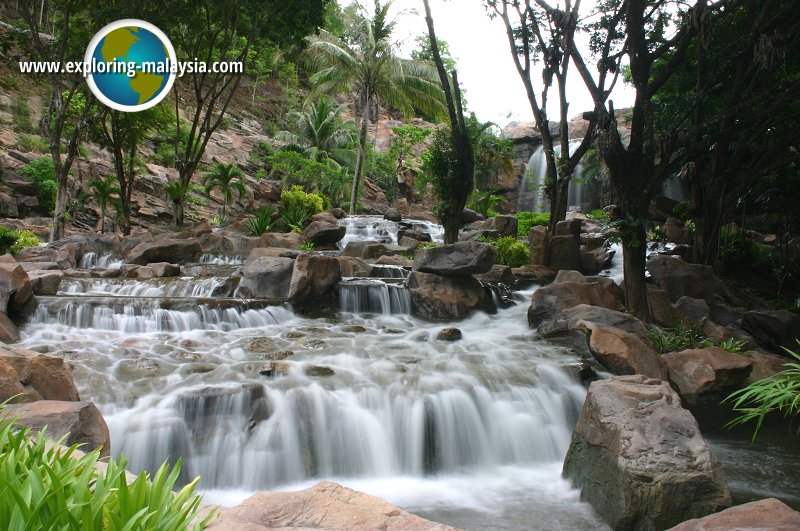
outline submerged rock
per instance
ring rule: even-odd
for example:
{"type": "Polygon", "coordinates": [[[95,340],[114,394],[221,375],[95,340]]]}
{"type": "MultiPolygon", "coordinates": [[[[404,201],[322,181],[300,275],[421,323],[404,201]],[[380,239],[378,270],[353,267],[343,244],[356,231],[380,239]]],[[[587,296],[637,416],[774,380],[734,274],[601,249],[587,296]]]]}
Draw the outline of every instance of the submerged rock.
{"type": "Polygon", "coordinates": [[[666,382],[639,376],[624,376],[595,382],[591,384],[564,463],[563,473],[581,492],[581,498],[589,502],[613,529],[647,531],[667,528],[691,518],[701,517],[731,506],[731,497],[720,464],[701,435],[697,422],[688,410],[684,409],[678,396],[666,382]]]}
{"type": "Polygon", "coordinates": [[[462,339],[463,335],[460,329],[454,327],[450,327],[441,330],[437,335],[437,340],[450,341],[456,341],[462,339]]]}

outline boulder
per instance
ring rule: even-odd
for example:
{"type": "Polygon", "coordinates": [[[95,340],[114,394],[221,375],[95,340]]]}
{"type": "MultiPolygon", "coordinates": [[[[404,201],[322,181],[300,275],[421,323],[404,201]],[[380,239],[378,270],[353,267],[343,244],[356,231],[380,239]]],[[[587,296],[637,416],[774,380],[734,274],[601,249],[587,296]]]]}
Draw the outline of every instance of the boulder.
{"type": "Polygon", "coordinates": [[[584,322],[583,326],[590,332],[589,350],[602,366],[615,375],[630,375],[637,374],[660,380],[665,380],[667,376],[667,367],[661,356],[642,337],[615,327],[588,322],[584,322]]]}
{"type": "Polygon", "coordinates": [[[439,331],[436,337],[438,340],[447,341],[457,341],[462,339],[463,335],[461,330],[457,328],[453,327],[449,327],[443,329],[439,331]]]}
{"type": "Polygon", "coordinates": [[[320,221],[336,224],[339,218],[331,211],[325,211],[312,215],[310,219],[311,222],[320,221]]]}
{"type": "Polygon", "coordinates": [[[546,319],[551,318],[557,313],[581,304],[601,307],[620,311],[624,311],[624,296],[620,288],[610,278],[592,277],[583,282],[569,281],[547,285],[538,289],[533,293],[531,305],[528,312],[528,319],[530,327],[536,327],[546,319]]]}
{"type": "Polygon", "coordinates": [[[157,277],[154,270],[147,266],[134,266],[134,268],[130,270],[130,273],[128,274],[128,278],[135,278],[139,280],[147,280],[152,279],[157,277]]]}
{"type": "Polygon", "coordinates": [[[648,305],[653,319],[656,324],[666,327],[671,327],[675,325],[677,315],[667,294],[664,290],[652,285],[648,284],[647,289],[648,305]]]}
{"type": "Polygon", "coordinates": [[[42,400],[79,401],[79,396],[69,369],[62,358],[46,355],[20,348],[0,345],[0,402],[8,400],[16,395],[15,402],[29,402],[42,400]]]}
{"type": "Polygon", "coordinates": [[[398,241],[405,237],[409,238],[418,242],[431,242],[432,240],[431,235],[427,232],[417,229],[412,228],[410,229],[402,229],[398,231],[398,241]]]}
{"type": "Polygon", "coordinates": [[[378,258],[375,262],[376,265],[389,265],[403,267],[413,267],[413,261],[405,256],[399,255],[387,256],[385,255],[378,258]]]}
{"type": "Polygon", "coordinates": [[[53,270],[60,270],[58,263],[52,262],[20,262],[20,265],[24,268],[26,272],[36,271],[53,270]]]}
{"type": "Polygon", "coordinates": [[[18,328],[4,312],[0,312],[0,343],[15,343],[20,340],[20,336],[18,328]]]}
{"type": "Polygon", "coordinates": [[[753,362],[745,356],[728,352],[718,347],[710,347],[699,349],[691,349],[667,354],[663,356],[669,368],[669,380],[682,397],[692,397],[706,393],[723,391],[744,386],[747,379],[752,370],[753,362]]]}
{"type": "Polygon", "coordinates": [[[547,284],[553,281],[556,275],[556,273],[547,267],[540,265],[526,265],[518,268],[512,268],[512,273],[520,280],[526,282],[535,282],[543,284],[547,284]]]}
{"type": "Polygon", "coordinates": [[[563,475],[581,490],[581,499],[590,502],[612,529],[650,531],[664,529],[691,518],[702,517],[730,506],[731,498],[720,464],[702,437],[697,423],[691,413],[682,407],[680,399],[668,383],[636,374],[591,382],[564,464],[563,475]]]}
{"type": "Polygon", "coordinates": [[[342,252],[342,256],[347,256],[360,258],[368,260],[373,259],[373,260],[385,255],[390,255],[403,254],[408,252],[408,248],[401,248],[398,246],[392,246],[374,241],[359,241],[355,242],[350,242],[342,252]]]}
{"type": "Polygon", "coordinates": [[[20,264],[0,263],[0,312],[4,312],[8,314],[12,317],[21,317],[29,310],[32,302],[33,290],[28,274],[20,264]]]}
{"type": "Polygon", "coordinates": [[[298,251],[290,249],[278,247],[257,247],[250,252],[245,260],[244,265],[246,266],[263,257],[271,257],[294,258],[299,254],[298,251]]]}
{"type": "Polygon", "coordinates": [[[550,241],[550,268],[556,271],[564,269],[571,270],[582,270],[582,260],[580,252],[578,239],[571,235],[553,236],[550,241]]]}
{"type": "Polygon", "coordinates": [[[413,266],[413,270],[423,273],[429,273],[451,277],[461,277],[479,273],[484,273],[489,271],[494,263],[497,253],[493,246],[482,242],[469,241],[420,250],[416,257],[413,266]]]}
{"type": "Polygon", "coordinates": [[[28,271],[28,274],[34,294],[42,296],[53,296],[57,293],[61,281],[65,276],[63,272],[59,270],[36,270],[34,271],[28,271]]]}
{"type": "Polygon", "coordinates": [[[797,352],[799,348],[797,341],[800,337],[800,317],[791,312],[784,310],[756,310],[746,312],[742,318],[742,328],[749,333],[760,343],[766,347],[779,353],[784,354],[783,347],[797,352]]]}
{"type": "Polygon", "coordinates": [[[47,436],[56,441],[66,436],[65,445],[82,444],[82,451],[89,451],[100,448],[102,457],[110,457],[110,437],[107,425],[100,411],[93,403],[85,401],[76,402],[70,401],[42,400],[36,402],[8,405],[3,412],[4,415],[16,418],[16,423],[30,428],[37,433],[47,426],[47,436]]]}
{"type": "Polygon", "coordinates": [[[7,254],[0,255],[0,263],[7,264],[16,264],[17,262],[13,255],[9,254],[11,253],[5,253],[7,254]]]}
{"type": "Polygon", "coordinates": [[[202,247],[199,240],[194,238],[188,239],[169,239],[142,243],[133,248],[128,254],[128,263],[141,265],[145,265],[149,263],[166,262],[173,264],[181,264],[194,261],[202,251],[202,247]]]}
{"type": "Polygon", "coordinates": [[[263,234],[260,238],[260,244],[264,247],[270,247],[286,249],[297,249],[303,244],[303,237],[295,231],[292,231],[287,233],[276,233],[268,232],[263,234]]]}
{"type": "Polygon", "coordinates": [[[690,232],[680,220],[674,217],[670,216],[666,220],[663,226],[664,233],[670,241],[679,244],[692,244],[692,236],[690,232]]]}
{"type": "Polygon", "coordinates": [[[304,229],[303,238],[307,241],[312,242],[317,247],[328,247],[334,245],[342,239],[346,232],[346,227],[333,223],[322,221],[313,221],[304,229]]]}
{"type": "Polygon", "coordinates": [[[402,217],[398,209],[394,208],[387,208],[384,213],[384,219],[395,222],[401,221],[402,217]]]}
{"type": "Polygon", "coordinates": [[[180,266],[164,262],[159,262],[157,263],[153,263],[147,264],[147,267],[151,269],[156,278],[173,277],[180,276],[181,272],[180,266]]]}
{"type": "Polygon", "coordinates": [[[702,324],[709,316],[710,312],[710,308],[708,304],[705,300],[683,296],[678,299],[674,305],[675,310],[686,323],[693,324],[702,324]]]}
{"type": "Polygon", "coordinates": [[[697,519],[688,520],[670,529],[669,531],[718,531],[722,530],[755,531],[800,529],[800,512],[796,511],[777,499],[769,498],[740,505],[697,519]]]}
{"type": "Polygon", "coordinates": [[[579,218],[574,218],[557,222],[555,229],[555,236],[570,236],[579,237],[581,232],[581,228],[583,220],[579,218]]]}
{"type": "Polygon", "coordinates": [[[342,277],[370,277],[371,275],[373,266],[364,260],[359,258],[344,256],[337,257],[339,264],[342,277]]]}
{"type": "Polygon", "coordinates": [[[499,215],[490,217],[483,222],[483,230],[496,231],[501,236],[517,236],[517,231],[518,221],[515,215],[499,215]]]}
{"type": "Polygon", "coordinates": [[[549,230],[543,226],[535,226],[530,229],[529,236],[530,255],[531,265],[549,266],[550,254],[549,230]]]}
{"type": "Polygon", "coordinates": [[[475,310],[493,311],[494,307],[490,292],[471,276],[461,277],[447,277],[413,270],[407,281],[407,286],[411,295],[412,311],[417,316],[434,321],[451,321],[464,319],[475,310]]]}
{"type": "Polygon", "coordinates": [[[630,314],[624,312],[606,308],[584,304],[581,304],[562,311],[562,316],[575,326],[580,326],[581,321],[615,328],[635,335],[643,339],[648,337],[647,327],[641,321],[630,314]]]}
{"type": "Polygon", "coordinates": [[[463,208],[461,220],[463,224],[470,224],[475,222],[484,220],[485,218],[483,215],[473,210],[468,208],[463,208]]]}
{"type": "Polygon", "coordinates": [[[206,529],[224,531],[243,530],[302,529],[368,531],[381,529],[391,531],[456,531],[451,527],[433,522],[411,514],[378,498],[326,481],[304,490],[288,492],[259,492],[235,507],[220,509],[218,516],[211,521],[206,529]]]}
{"type": "Polygon", "coordinates": [[[685,296],[700,299],[706,299],[721,292],[723,288],[722,282],[715,276],[711,267],[698,264],[691,264],[678,257],[663,255],[656,255],[648,260],[647,268],[654,280],[668,295],[672,301],[677,301],[680,297],[685,296]]]}
{"type": "Polygon", "coordinates": [[[747,358],[753,362],[752,370],[744,384],[749,384],[764,378],[770,377],[780,372],[791,368],[786,364],[791,362],[787,357],[755,351],[746,353],[747,358]]]}
{"type": "Polygon", "coordinates": [[[474,275],[480,282],[492,284],[502,284],[506,286],[514,286],[517,280],[513,272],[511,267],[505,265],[495,264],[488,272],[474,275]]]}
{"type": "Polygon", "coordinates": [[[604,247],[607,239],[602,233],[583,233],[580,235],[581,251],[592,251],[604,247]]]}
{"type": "Polygon", "coordinates": [[[279,257],[260,257],[245,265],[242,278],[238,290],[238,295],[247,298],[284,299],[288,297],[295,261],[289,258],[279,257]]]}
{"type": "Polygon", "coordinates": [[[556,275],[554,283],[574,282],[583,283],[585,284],[589,282],[584,275],[578,271],[570,270],[560,270],[556,275]]]}
{"type": "Polygon", "coordinates": [[[303,254],[296,259],[289,289],[288,299],[296,311],[307,312],[313,309],[320,309],[330,306],[334,303],[334,289],[341,279],[341,271],[337,257],[312,254],[303,254]]]}

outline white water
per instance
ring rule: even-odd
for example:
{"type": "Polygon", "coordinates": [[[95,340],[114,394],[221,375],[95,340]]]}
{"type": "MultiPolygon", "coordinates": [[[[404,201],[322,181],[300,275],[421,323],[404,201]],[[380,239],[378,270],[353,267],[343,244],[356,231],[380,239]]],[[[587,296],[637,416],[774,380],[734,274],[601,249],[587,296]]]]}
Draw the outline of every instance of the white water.
{"type": "MultiPolygon", "coordinates": [[[[545,183],[547,172],[547,164],[543,146],[539,146],[530,157],[520,189],[517,208],[519,212],[527,211],[538,212],[545,212],[549,207],[549,202],[545,194],[545,183]]],[[[583,186],[580,180],[582,175],[583,167],[580,162],[574,171],[572,180],[569,184],[568,195],[568,208],[583,208],[583,186]]],[[[570,141],[569,148],[570,154],[580,145],[580,141],[570,141]]],[[[560,144],[554,147],[555,153],[560,154],[560,144]]]]}
{"type": "MultiPolygon", "coordinates": [[[[388,244],[396,244],[398,240],[397,236],[401,227],[398,223],[384,219],[382,216],[352,216],[339,220],[339,225],[347,227],[345,235],[338,245],[343,250],[350,242],[359,241],[375,241],[388,244]]],[[[426,232],[431,235],[432,241],[440,243],[444,241],[444,228],[440,225],[423,220],[405,219],[404,222],[409,224],[414,228],[426,232]]]]}
{"type": "Polygon", "coordinates": [[[585,392],[567,365],[578,361],[567,351],[538,340],[526,324],[524,302],[494,315],[478,314],[458,324],[465,337],[456,343],[436,340],[436,334],[447,325],[426,323],[405,315],[379,315],[369,318],[344,314],[342,319],[305,319],[279,307],[260,310],[215,309],[202,305],[186,310],[154,308],[158,300],[44,298],[32,322],[23,328],[23,346],[64,356],[72,366],[81,397],[99,404],[111,428],[113,453],[125,452],[133,470],[154,469],[165,459],[184,458],[184,478],[201,475],[212,500],[233,500],[257,489],[296,489],[326,477],[377,495],[426,516],[471,529],[597,528],[603,524],[560,477],[560,468],[585,392]]]}
{"type": "Polygon", "coordinates": [[[162,298],[177,297],[206,298],[214,296],[228,296],[229,294],[220,290],[229,283],[229,279],[218,277],[197,278],[191,277],[165,280],[156,279],[145,281],[123,279],[77,278],[65,278],[60,282],[58,295],[87,296],[99,296],[106,295],[124,297],[153,298],[162,298]]]}
{"type": "Polygon", "coordinates": [[[199,259],[199,263],[211,265],[243,265],[246,257],[240,256],[236,256],[207,253],[203,253],[199,259]]]}
{"type": "Polygon", "coordinates": [[[78,266],[81,269],[120,269],[125,263],[125,261],[121,259],[115,259],[112,254],[99,255],[94,252],[88,252],[83,255],[78,266]]]}
{"type": "Polygon", "coordinates": [[[345,279],[339,283],[340,297],[340,308],[342,312],[362,315],[367,314],[380,314],[384,315],[397,314],[409,315],[411,311],[411,301],[409,291],[404,285],[388,283],[378,280],[357,278],[359,279],[345,279]]]}

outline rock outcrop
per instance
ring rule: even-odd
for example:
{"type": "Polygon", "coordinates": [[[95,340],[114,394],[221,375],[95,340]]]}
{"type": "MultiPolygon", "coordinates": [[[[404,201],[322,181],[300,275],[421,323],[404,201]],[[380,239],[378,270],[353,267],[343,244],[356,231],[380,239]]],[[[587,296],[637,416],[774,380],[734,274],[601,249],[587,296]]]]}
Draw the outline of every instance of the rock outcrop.
{"type": "Polygon", "coordinates": [[[565,460],[563,473],[581,492],[581,498],[589,502],[613,529],[647,531],[668,528],[688,519],[705,516],[730,506],[731,497],[720,465],[701,436],[697,422],[689,412],[681,407],[680,398],[666,382],[639,376],[626,376],[593,382],[590,387],[565,460]]]}
{"type": "Polygon", "coordinates": [[[786,310],[756,310],[746,312],[742,318],[742,328],[751,334],[760,343],[766,347],[784,355],[783,347],[797,352],[800,347],[797,342],[800,337],[800,317],[786,310]]]}
{"type": "Polygon", "coordinates": [[[497,253],[493,246],[488,244],[474,241],[468,241],[421,250],[417,255],[414,261],[413,270],[423,273],[430,273],[442,276],[453,277],[459,277],[488,272],[494,263],[497,253]]]}
{"type": "Polygon", "coordinates": [[[416,315],[425,319],[435,321],[448,321],[464,319],[475,310],[481,310],[490,312],[495,310],[489,291],[471,276],[449,277],[413,271],[406,282],[411,296],[412,312],[416,315]]]}
{"type": "Polygon", "coordinates": [[[584,325],[590,334],[589,341],[589,348],[593,356],[607,369],[615,375],[628,375],[637,374],[660,380],[666,379],[667,373],[667,367],[661,356],[643,339],[637,335],[615,327],[586,322],[584,325]]]}
{"type": "Polygon", "coordinates": [[[710,347],[699,349],[691,349],[667,354],[663,356],[669,368],[669,379],[682,397],[690,397],[707,393],[724,391],[744,386],[753,366],[753,362],[748,358],[742,355],[728,352],[718,347],[710,347]]]}
{"type": "Polygon", "coordinates": [[[183,264],[195,260],[202,251],[202,247],[200,243],[197,239],[168,239],[158,241],[144,242],[133,248],[128,254],[128,263],[140,265],[145,265],[149,263],[164,262],[178,264],[183,264]]]}
{"type": "Polygon", "coordinates": [[[6,346],[0,346],[0,402],[8,400],[15,396],[14,402],[29,402],[41,400],[78,401],[79,397],[71,374],[63,359],[16,347],[6,346]]]}
{"type": "Polygon", "coordinates": [[[620,311],[624,310],[623,293],[611,278],[591,277],[586,277],[576,272],[575,275],[562,276],[562,281],[555,281],[550,285],[539,288],[533,293],[531,305],[527,315],[530,327],[537,327],[544,321],[553,317],[559,312],[581,304],[601,307],[620,311]]]}
{"type": "Polygon", "coordinates": [[[794,510],[779,500],[773,498],[769,498],[740,505],[697,519],[688,520],[670,529],[669,531],[717,531],[726,530],[749,531],[783,530],[800,529],[800,512],[794,510]]]}
{"type": "Polygon", "coordinates": [[[247,298],[257,298],[285,300],[288,296],[294,268],[295,261],[289,258],[279,257],[259,257],[245,266],[238,290],[240,296],[247,298]]]}
{"type": "Polygon", "coordinates": [[[311,254],[302,254],[296,259],[289,289],[288,298],[294,309],[302,313],[306,313],[312,310],[319,310],[331,307],[334,303],[334,289],[342,277],[339,262],[336,257],[311,254]]]}

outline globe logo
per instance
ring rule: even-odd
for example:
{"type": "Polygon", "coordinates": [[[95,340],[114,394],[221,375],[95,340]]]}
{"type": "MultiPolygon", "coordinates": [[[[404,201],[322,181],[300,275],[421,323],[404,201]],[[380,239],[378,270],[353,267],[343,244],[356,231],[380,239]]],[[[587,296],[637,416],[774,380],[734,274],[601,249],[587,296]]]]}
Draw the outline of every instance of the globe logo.
{"type": "Polygon", "coordinates": [[[145,21],[134,19],[125,19],[116,21],[102,28],[92,39],[86,51],[84,65],[88,87],[100,101],[112,109],[127,112],[137,112],[153,107],[167,96],[175,80],[176,74],[175,61],[176,55],[172,44],[163,32],[155,26],[145,21]]]}

